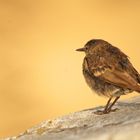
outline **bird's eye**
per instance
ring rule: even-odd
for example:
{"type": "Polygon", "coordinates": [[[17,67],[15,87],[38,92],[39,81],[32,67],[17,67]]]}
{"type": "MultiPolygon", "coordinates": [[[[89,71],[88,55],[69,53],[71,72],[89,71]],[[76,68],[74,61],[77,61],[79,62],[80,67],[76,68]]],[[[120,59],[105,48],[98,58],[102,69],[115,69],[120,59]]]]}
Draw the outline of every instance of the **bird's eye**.
{"type": "Polygon", "coordinates": [[[87,46],[86,48],[85,46],[85,50],[88,50],[87,46]]]}
{"type": "Polygon", "coordinates": [[[93,40],[92,45],[96,44],[96,41],[94,41],[93,40]]]}

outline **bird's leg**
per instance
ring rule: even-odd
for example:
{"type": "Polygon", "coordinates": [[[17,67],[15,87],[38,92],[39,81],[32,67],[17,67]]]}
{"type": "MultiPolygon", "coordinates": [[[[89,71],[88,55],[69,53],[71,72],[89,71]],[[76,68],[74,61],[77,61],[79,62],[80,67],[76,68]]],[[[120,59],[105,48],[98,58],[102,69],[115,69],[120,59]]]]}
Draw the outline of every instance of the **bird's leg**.
{"type": "MultiPolygon", "coordinates": [[[[106,113],[112,112],[111,111],[111,109],[113,106],[117,101],[120,97],[120,96],[116,97],[115,99],[109,107],[107,108],[106,113]]],[[[117,109],[112,110],[115,111],[117,109]]],[[[106,108],[105,107],[105,109],[106,109],[106,108]]]]}
{"type": "Polygon", "coordinates": [[[99,110],[95,112],[94,113],[98,115],[106,114],[111,112],[112,111],[116,111],[116,109],[112,110],[111,110],[113,106],[117,101],[120,97],[121,96],[116,97],[115,99],[109,107],[109,103],[111,102],[112,98],[113,97],[109,98],[109,99],[103,111],[99,110]]]}
{"type": "Polygon", "coordinates": [[[98,110],[95,112],[94,113],[98,115],[107,114],[108,113],[108,109],[110,102],[112,98],[113,97],[109,98],[109,99],[106,105],[104,110],[102,111],[103,110],[98,110]]]}
{"type": "Polygon", "coordinates": [[[112,99],[112,97],[110,98],[109,99],[103,111],[104,114],[108,113],[107,109],[108,111],[108,107],[112,99]]]}

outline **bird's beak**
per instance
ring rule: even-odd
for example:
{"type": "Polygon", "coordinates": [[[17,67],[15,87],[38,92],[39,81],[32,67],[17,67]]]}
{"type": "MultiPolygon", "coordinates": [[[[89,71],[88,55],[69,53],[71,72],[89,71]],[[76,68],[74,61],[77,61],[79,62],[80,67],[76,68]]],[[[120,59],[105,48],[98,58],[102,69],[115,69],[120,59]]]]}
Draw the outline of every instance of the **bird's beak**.
{"type": "Polygon", "coordinates": [[[85,48],[78,48],[80,49],[76,49],[76,51],[85,51],[85,48]]]}

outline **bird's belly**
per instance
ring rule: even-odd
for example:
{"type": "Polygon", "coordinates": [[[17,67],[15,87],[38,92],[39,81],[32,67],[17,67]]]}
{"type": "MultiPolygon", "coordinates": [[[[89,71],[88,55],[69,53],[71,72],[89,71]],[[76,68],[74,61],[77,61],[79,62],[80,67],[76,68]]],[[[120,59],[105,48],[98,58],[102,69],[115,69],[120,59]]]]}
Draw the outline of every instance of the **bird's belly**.
{"type": "Polygon", "coordinates": [[[110,97],[114,96],[118,96],[128,93],[129,93],[131,92],[127,89],[123,89],[114,85],[111,84],[103,81],[103,80],[98,77],[91,76],[88,71],[84,71],[83,69],[83,74],[87,84],[88,84],[91,89],[95,91],[98,95],[103,96],[110,97]]]}

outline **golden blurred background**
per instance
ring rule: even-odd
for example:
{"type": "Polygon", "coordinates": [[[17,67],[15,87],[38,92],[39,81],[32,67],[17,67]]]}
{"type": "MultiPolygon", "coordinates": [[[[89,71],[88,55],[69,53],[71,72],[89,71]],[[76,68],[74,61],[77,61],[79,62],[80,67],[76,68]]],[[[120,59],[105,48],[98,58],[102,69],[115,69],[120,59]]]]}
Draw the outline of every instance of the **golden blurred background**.
{"type": "MultiPolygon", "coordinates": [[[[136,0],[85,0],[0,0],[0,69],[0,137],[16,135],[28,128],[44,120],[49,119],[72,112],[104,104],[106,103],[106,99],[99,97],[93,93],[86,84],[82,75],[81,65],[84,54],[76,52],[75,49],[81,47],[89,40],[93,38],[102,38],[117,46],[127,54],[128,54],[135,67],[140,71],[140,5],[140,1],[136,0]]],[[[137,94],[132,94],[124,98],[136,95],[137,94]]]]}

